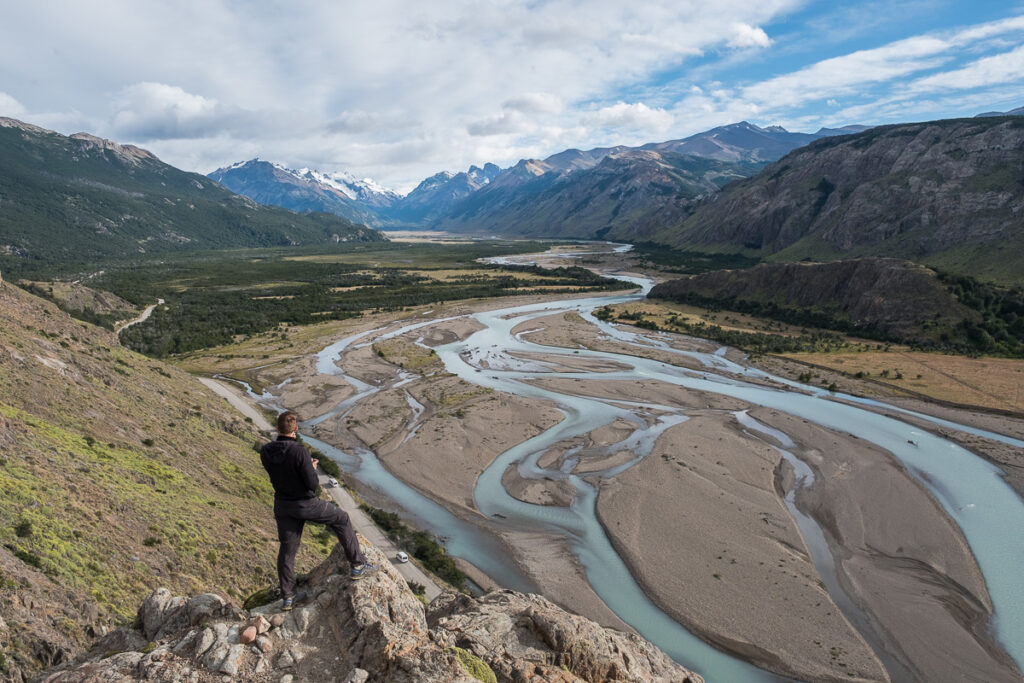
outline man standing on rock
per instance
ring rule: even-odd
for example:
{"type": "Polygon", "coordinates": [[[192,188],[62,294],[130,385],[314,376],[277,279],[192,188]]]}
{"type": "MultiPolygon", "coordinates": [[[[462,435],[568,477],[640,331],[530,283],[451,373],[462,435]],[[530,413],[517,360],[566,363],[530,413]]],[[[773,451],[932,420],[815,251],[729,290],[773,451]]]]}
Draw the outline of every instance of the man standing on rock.
{"type": "Polygon", "coordinates": [[[280,541],[277,568],[284,610],[290,610],[295,602],[305,596],[295,593],[296,581],[294,569],[294,560],[301,542],[301,537],[306,521],[324,524],[333,530],[342,546],[350,566],[349,576],[353,580],[359,580],[379,570],[381,566],[368,563],[362,552],[347,513],[317,496],[319,481],[316,470],[318,463],[297,440],[298,418],[294,412],[286,411],[278,416],[277,423],[278,438],[260,448],[261,462],[268,473],[275,492],[274,511],[280,541]]]}

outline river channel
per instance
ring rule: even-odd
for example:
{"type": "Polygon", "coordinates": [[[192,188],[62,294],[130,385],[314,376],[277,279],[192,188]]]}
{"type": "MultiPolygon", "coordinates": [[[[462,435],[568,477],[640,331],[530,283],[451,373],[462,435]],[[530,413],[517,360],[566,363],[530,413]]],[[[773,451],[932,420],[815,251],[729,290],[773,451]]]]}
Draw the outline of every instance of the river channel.
{"type": "MultiPolygon", "coordinates": [[[[597,520],[595,480],[619,474],[646,456],[663,431],[690,418],[681,407],[589,397],[585,388],[572,395],[541,387],[531,381],[552,377],[556,370],[529,357],[563,355],[612,363],[624,369],[604,372],[557,371],[557,377],[586,381],[651,380],[742,400],[753,406],[764,406],[868,441],[891,453],[926,487],[963,532],[983,574],[995,608],[992,630],[1018,666],[1024,663],[1024,588],[1019,576],[1024,563],[1024,543],[1009,541],[1005,531],[1024,529],[1024,501],[1002,480],[996,467],[959,446],[932,433],[867,408],[890,407],[875,401],[833,393],[769,375],[725,359],[724,354],[676,350],[655,335],[641,335],[597,319],[592,313],[602,306],[644,298],[652,282],[627,277],[640,287],[637,291],[504,308],[471,315],[482,328],[463,339],[434,348],[447,370],[472,385],[555,404],[563,417],[556,425],[500,454],[478,479],[473,495],[476,506],[493,528],[534,529],[564,536],[585,570],[588,582],[612,611],[679,662],[713,681],[758,681],[779,679],[704,643],[666,615],[643,593],[597,520]],[[627,354],[539,345],[513,329],[535,318],[573,312],[619,343],[688,356],[702,364],[699,371],[627,354]],[[581,478],[572,472],[572,459],[556,468],[541,468],[537,461],[553,445],[618,421],[635,425],[631,434],[608,450],[633,452],[633,459],[581,478]],[[528,504],[509,495],[502,484],[503,472],[515,465],[521,477],[554,479],[570,483],[577,492],[571,506],[528,504]],[[743,375],[787,386],[789,390],[744,380],[743,375]]],[[[449,553],[466,559],[506,587],[525,591],[532,588],[491,533],[457,516],[399,480],[367,449],[340,450],[327,442],[306,437],[363,484],[380,490],[442,539],[449,553]]],[[[348,351],[439,323],[437,319],[419,319],[339,339],[318,354],[318,372],[343,376],[356,392],[331,410],[303,423],[304,429],[347,414],[359,402],[376,393],[417,379],[409,372],[388,385],[371,384],[343,373],[337,361],[348,351]]],[[[790,490],[787,502],[832,597],[877,651],[896,680],[902,677],[878,646],[878,638],[858,615],[834,579],[833,559],[815,523],[795,507],[790,490]]],[[[797,487],[814,479],[809,468],[786,450],[788,436],[761,424],[741,410],[736,419],[753,435],[772,437],[798,474],[797,487]]],[[[916,417],[1023,448],[1024,441],[915,413],[916,417]]],[[[423,408],[407,395],[414,416],[423,408]]],[[[410,435],[417,427],[415,418],[409,422],[410,435]]],[[[257,397],[272,405],[272,396],[257,397]]]]}

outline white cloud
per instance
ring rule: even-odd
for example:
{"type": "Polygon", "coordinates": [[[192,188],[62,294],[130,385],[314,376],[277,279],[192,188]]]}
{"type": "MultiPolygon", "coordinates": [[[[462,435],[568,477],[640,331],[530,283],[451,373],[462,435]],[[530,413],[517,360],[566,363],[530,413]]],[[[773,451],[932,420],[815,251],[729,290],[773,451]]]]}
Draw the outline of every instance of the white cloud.
{"type": "Polygon", "coordinates": [[[145,140],[167,138],[197,137],[213,131],[217,124],[217,101],[189,93],[179,87],[160,83],[142,82],[125,87],[115,98],[115,112],[112,118],[112,125],[119,135],[145,140]]]}
{"type": "Polygon", "coordinates": [[[743,89],[743,96],[747,99],[776,107],[798,105],[809,100],[817,100],[854,92],[861,86],[890,81],[896,78],[939,66],[950,58],[944,54],[949,46],[947,41],[928,36],[919,36],[895,42],[879,48],[858,51],[845,55],[821,61],[798,71],[754,84],[743,89]]]}
{"type": "Polygon", "coordinates": [[[0,116],[4,116],[17,119],[24,116],[27,112],[25,108],[13,97],[0,90],[0,116]]]}
{"type": "Polygon", "coordinates": [[[979,59],[962,68],[932,75],[916,80],[908,86],[908,90],[915,93],[932,92],[943,90],[970,89],[1024,80],[1024,45],[1010,52],[979,59]]]}
{"type": "Polygon", "coordinates": [[[663,109],[656,108],[652,109],[643,103],[628,104],[620,101],[614,105],[603,108],[582,117],[581,122],[584,126],[599,128],[616,128],[635,129],[653,132],[661,132],[667,130],[672,124],[674,120],[672,114],[663,109]]]}
{"type": "Polygon", "coordinates": [[[722,4],[689,0],[539,0],[535,2],[448,0],[420,3],[406,0],[342,3],[296,0],[284,11],[270,0],[209,0],[199,3],[139,3],[132,0],[95,0],[89,3],[8,3],[0,29],[0,107],[60,132],[86,131],[149,148],[170,163],[202,172],[255,155],[293,165],[347,171],[404,186],[442,169],[459,170],[489,161],[508,166],[522,156],[543,156],[568,148],[640,143],[744,119],[798,118],[811,106],[833,99],[843,102],[829,116],[886,96],[913,77],[934,87],[976,74],[991,81],[1010,67],[988,59],[997,40],[1017,48],[1024,16],[905,40],[828,59],[755,84],[725,77],[748,59],[768,60],[809,36],[806,30],[779,21],[796,10],[819,11],[806,0],[731,0],[722,4]],[[937,77],[940,66],[959,76],[937,77]],[[968,51],[977,66],[963,64],[968,51]]]}
{"type": "Polygon", "coordinates": [[[517,110],[508,110],[499,115],[467,124],[466,131],[473,136],[487,136],[516,134],[529,132],[534,126],[517,110]]]}
{"type": "Polygon", "coordinates": [[[771,40],[762,28],[743,23],[737,23],[732,26],[734,34],[727,44],[729,47],[740,48],[763,47],[768,47],[772,44],[771,40]]]}

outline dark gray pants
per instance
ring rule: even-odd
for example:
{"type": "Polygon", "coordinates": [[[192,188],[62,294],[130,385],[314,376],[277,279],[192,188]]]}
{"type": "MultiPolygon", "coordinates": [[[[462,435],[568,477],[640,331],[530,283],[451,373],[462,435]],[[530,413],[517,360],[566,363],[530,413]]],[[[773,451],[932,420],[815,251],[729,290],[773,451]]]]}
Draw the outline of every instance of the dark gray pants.
{"type": "Polygon", "coordinates": [[[301,542],[302,533],[306,522],[313,522],[327,525],[336,535],[350,564],[361,564],[367,561],[362,553],[348,514],[338,507],[318,498],[312,498],[296,501],[275,500],[274,513],[277,524],[280,545],[277,566],[280,588],[282,596],[294,595],[296,582],[294,568],[294,560],[301,542]]]}

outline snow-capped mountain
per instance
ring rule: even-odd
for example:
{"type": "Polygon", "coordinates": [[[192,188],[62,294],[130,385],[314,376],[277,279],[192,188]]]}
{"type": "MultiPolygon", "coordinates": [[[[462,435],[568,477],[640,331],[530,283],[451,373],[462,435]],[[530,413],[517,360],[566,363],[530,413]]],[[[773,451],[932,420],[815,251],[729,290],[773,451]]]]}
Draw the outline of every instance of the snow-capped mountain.
{"type": "Polygon", "coordinates": [[[261,203],[279,206],[296,211],[317,211],[334,214],[370,226],[380,226],[388,224],[387,218],[379,213],[379,209],[387,209],[401,196],[369,179],[359,180],[346,173],[325,173],[307,168],[294,170],[276,163],[253,159],[216,170],[207,176],[233,191],[261,203]]]}
{"type": "Polygon", "coordinates": [[[369,206],[378,207],[386,207],[390,206],[400,199],[402,195],[379,184],[371,178],[358,179],[354,176],[346,172],[329,173],[307,168],[303,168],[291,172],[299,176],[333,188],[341,192],[349,198],[369,206]]]}

